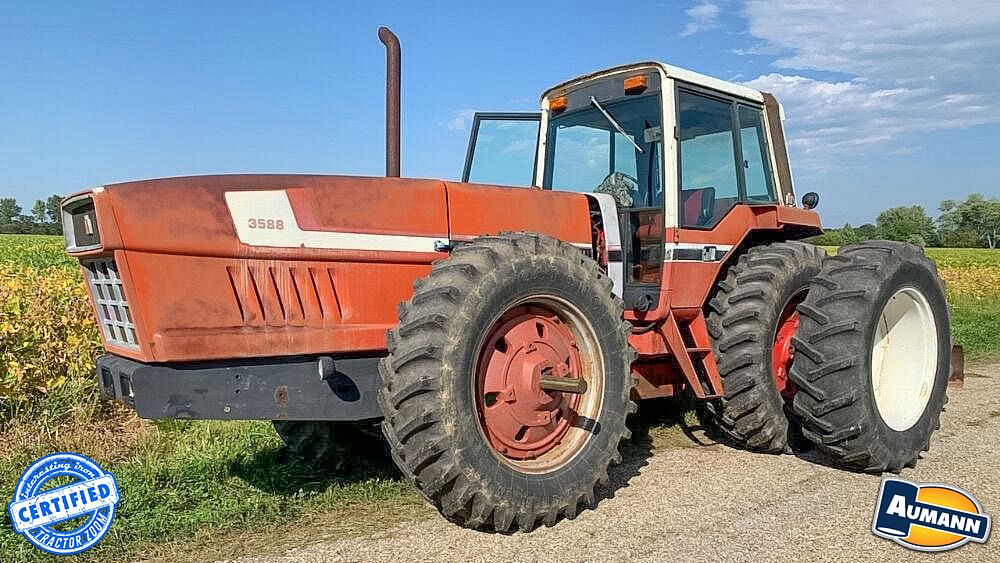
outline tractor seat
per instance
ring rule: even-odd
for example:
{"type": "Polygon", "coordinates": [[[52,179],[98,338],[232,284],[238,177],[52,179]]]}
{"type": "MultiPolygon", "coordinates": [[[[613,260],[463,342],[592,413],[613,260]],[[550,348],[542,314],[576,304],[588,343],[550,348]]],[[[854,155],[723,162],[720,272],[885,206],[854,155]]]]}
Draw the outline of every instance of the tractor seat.
{"type": "Polygon", "coordinates": [[[682,211],[682,226],[705,226],[711,224],[714,217],[715,205],[715,195],[716,191],[714,187],[709,186],[707,187],[681,190],[682,203],[681,207],[682,211]]]}

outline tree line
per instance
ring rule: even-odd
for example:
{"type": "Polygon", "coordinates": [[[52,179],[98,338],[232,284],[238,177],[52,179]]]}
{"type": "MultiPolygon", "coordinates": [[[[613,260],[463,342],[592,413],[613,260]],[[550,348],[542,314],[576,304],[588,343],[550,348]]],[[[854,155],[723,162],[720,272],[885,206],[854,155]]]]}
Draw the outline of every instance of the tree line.
{"type": "Polygon", "coordinates": [[[17,202],[15,198],[0,198],[0,234],[62,234],[62,218],[60,208],[62,196],[52,195],[44,200],[36,200],[29,214],[23,214],[23,209],[17,202]]]}
{"type": "Polygon", "coordinates": [[[927,214],[922,206],[901,206],[885,210],[878,215],[875,225],[868,223],[855,227],[848,223],[841,228],[825,229],[824,234],[812,238],[808,241],[820,245],[838,246],[875,239],[887,239],[912,243],[918,246],[1000,248],[1000,199],[986,197],[974,192],[963,201],[949,200],[942,201],[939,207],[940,213],[936,221],[927,214]]]}

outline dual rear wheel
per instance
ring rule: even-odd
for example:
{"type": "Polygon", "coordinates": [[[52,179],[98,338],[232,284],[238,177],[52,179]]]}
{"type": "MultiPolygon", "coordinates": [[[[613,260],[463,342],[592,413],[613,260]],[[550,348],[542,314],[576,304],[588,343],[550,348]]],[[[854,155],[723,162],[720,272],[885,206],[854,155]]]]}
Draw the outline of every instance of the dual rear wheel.
{"type": "Polygon", "coordinates": [[[797,388],[791,408],[805,435],[825,456],[846,467],[871,473],[894,472],[915,464],[921,452],[928,449],[931,435],[939,426],[939,417],[944,405],[950,368],[950,324],[943,288],[933,263],[915,246],[883,240],[840,248],[839,254],[827,260],[821,273],[812,281],[807,299],[798,307],[803,322],[793,342],[797,352],[789,377],[797,388]]]}
{"type": "Polygon", "coordinates": [[[932,262],[915,246],[887,241],[874,241],[841,248],[837,256],[827,257],[818,247],[796,242],[773,243],[749,249],[727,272],[708,303],[708,322],[726,396],[710,406],[717,429],[734,442],[749,449],[777,453],[791,450],[798,432],[837,465],[868,472],[897,471],[914,463],[927,448],[946,398],[950,348],[949,322],[943,287],[932,262]]]}
{"type": "Polygon", "coordinates": [[[752,247],[741,255],[720,280],[707,306],[707,323],[725,394],[724,399],[706,405],[719,432],[736,444],[755,451],[778,453],[789,450],[794,427],[789,424],[788,407],[795,390],[788,374],[795,354],[792,341],[800,322],[797,307],[807,296],[811,280],[820,273],[826,253],[816,246],[799,242],[778,242],[752,247]]]}

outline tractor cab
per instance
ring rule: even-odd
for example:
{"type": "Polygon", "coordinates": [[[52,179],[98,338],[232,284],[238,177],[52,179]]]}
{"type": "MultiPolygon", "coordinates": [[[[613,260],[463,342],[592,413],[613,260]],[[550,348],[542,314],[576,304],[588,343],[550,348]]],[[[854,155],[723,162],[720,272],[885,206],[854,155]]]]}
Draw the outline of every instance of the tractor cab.
{"type": "Polygon", "coordinates": [[[481,113],[475,117],[462,181],[475,183],[531,186],[548,190],[603,194],[595,200],[614,205],[619,232],[605,232],[611,249],[615,238],[620,238],[621,256],[610,254],[622,260],[622,295],[630,309],[653,308],[658,303],[665,261],[719,261],[746,231],[746,222],[740,219],[738,229],[720,228],[728,234],[712,236],[736,206],[780,205],[794,201],[778,104],[769,94],[661,63],[642,63],[605,70],[558,85],[543,94],[540,113],[481,113]]]}

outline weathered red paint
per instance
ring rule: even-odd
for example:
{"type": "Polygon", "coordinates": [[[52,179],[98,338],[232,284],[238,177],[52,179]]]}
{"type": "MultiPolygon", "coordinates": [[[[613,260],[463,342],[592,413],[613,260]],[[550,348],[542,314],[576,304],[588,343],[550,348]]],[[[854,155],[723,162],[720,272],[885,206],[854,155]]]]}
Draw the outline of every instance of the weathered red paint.
{"type": "Polygon", "coordinates": [[[160,362],[346,352],[377,352],[385,349],[385,331],[397,324],[396,305],[412,296],[412,283],[430,272],[431,262],[448,256],[446,252],[408,252],[248,246],[240,241],[224,198],[225,192],[249,190],[285,190],[301,230],[403,235],[460,240],[511,230],[526,230],[589,245],[591,233],[586,197],[581,194],[469,185],[432,180],[289,175],[224,175],[174,178],[109,185],[93,193],[103,248],[74,254],[80,258],[114,255],[119,264],[140,344],[139,351],[104,342],[109,351],[141,361],[160,362]]]}
{"type": "Polygon", "coordinates": [[[503,231],[534,231],[548,234],[567,242],[591,245],[591,227],[588,202],[585,194],[546,190],[489,186],[448,182],[447,186],[451,235],[454,240],[468,240],[484,234],[494,234],[503,231]]]}

